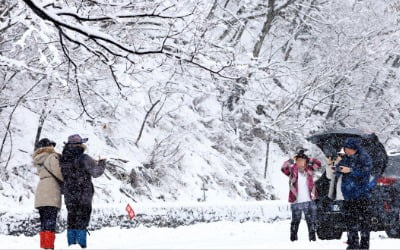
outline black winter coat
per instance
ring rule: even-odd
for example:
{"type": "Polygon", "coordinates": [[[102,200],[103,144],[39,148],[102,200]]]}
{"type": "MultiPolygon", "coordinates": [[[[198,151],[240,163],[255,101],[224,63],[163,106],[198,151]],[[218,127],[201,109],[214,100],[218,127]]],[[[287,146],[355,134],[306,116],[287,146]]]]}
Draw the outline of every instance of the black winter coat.
{"type": "Polygon", "coordinates": [[[97,162],[90,157],[90,156],[86,154],[82,154],[79,158],[73,160],[65,162],[61,161],[61,169],[64,179],[64,199],[66,205],[91,205],[94,192],[94,187],[92,181],[92,177],[96,178],[100,176],[104,173],[105,167],[105,161],[101,160],[97,162]]]}

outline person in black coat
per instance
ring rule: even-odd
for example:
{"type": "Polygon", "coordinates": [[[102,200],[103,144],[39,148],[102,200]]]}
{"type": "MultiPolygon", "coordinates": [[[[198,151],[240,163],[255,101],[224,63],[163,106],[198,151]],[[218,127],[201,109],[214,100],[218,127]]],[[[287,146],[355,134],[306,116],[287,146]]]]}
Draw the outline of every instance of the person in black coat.
{"type": "Polygon", "coordinates": [[[67,233],[68,245],[79,244],[82,248],[86,248],[87,245],[86,240],[87,228],[89,224],[92,208],[92,201],[94,193],[94,187],[92,181],[92,177],[96,178],[102,175],[105,169],[105,161],[104,159],[97,161],[93,160],[90,156],[84,153],[87,145],[83,144],[89,140],[86,138],[82,138],[79,134],[75,134],[68,137],[68,141],[63,143],[65,144],[63,149],[60,162],[61,170],[64,180],[64,201],[68,211],[67,222],[67,233]]]}

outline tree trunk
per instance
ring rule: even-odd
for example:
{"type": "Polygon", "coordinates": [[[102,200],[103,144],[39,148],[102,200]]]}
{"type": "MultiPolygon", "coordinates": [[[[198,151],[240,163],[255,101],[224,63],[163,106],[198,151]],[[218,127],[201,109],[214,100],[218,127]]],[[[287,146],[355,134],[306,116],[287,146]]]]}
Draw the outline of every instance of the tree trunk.
{"type": "Polygon", "coordinates": [[[258,58],[261,51],[262,46],[264,42],[265,38],[269,32],[272,26],[272,23],[275,16],[274,6],[275,2],[275,0],[268,0],[268,10],[266,19],[263,25],[263,27],[261,32],[254,47],[253,52],[253,58],[258,58]]]}
{"type": "Polygon", "coordinates": [[[49,112],[47,112],[47,108],[49,100],[49,96],[52,85],[51,81],[48,85],[47,92],[47,96],[44,101],[44,103],[41,114],[39,120],[38,128],[37,131],[34,145],[38,144],[37,143],[40,139],[43,126],[49,112]]]}
{"type": "Polygon", "coordinates": [[[215,0],[207,16],[206,20],[210,20],[214,15],[214,13],[217,7],[218,1],[219,0],[215,0]]]}
{"type": "Polygon", "coordinates": [[[271,140],[269,139],[267,140],[266,155],[265,164],[264,175],[264,179],[266,178],[267,174],[268,165],[269,157],[270,144],[271,140]]]}

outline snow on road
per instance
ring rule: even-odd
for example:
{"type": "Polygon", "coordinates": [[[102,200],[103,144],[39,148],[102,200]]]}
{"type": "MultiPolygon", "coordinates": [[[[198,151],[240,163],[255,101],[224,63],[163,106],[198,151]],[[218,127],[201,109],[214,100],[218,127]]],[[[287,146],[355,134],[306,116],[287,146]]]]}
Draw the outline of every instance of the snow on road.
{"type": "MultiPolygon", "coordinates": [[[[285,220],[272,223],[250,222],[241,223],[239,222],[218,222],[206,224],[199,224],[174,228],[159,228],[153,227],[147,228],[142,226],[132,229],[106,228],[96,231],[92,231],[90,236],[88,236],[88,249],[345,249],[347,245],[345,243],[347,237],[344,233],[341,240],[318,240],[315,242],[308,241],[306,224],[304,220],[300,225],[299,234],[299,241],[293,242],[289,242],[289,220],[285,220]]],[[[0,235],[0,249],[26,249],[39,248],[39,236],[30,237],[18,236],[20,237],[0,235]]],[[[389,239],[384,232],[371,232],[371,249],[399,249],[400,240],[394,239],[389,239]]],[[[68,247],[66,241],[66,232],[57,234],[56,243],[56,249],[81,249],[76,245],[68,247]]]]}

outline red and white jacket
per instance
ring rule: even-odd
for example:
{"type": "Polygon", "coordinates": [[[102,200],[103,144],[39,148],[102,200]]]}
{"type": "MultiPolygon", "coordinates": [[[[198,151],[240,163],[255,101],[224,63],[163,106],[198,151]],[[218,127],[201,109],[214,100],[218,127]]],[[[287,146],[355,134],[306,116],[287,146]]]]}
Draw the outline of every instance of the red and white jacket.
{"type": "MultiPolygon", "coordinates": [[[[289,203],[297,203],[298,185],[298,177],[299,171],[298,167],[296,163],[290,163],[291,161],[289,160],[285,162],[282,167],[281,170],[285,175],[289,176],[289,203]]],[[[321,167],[321,162],[314,158],[309,158],[305,169],[307,176],[307,185],[311,200],[315,200],[318,196],[313,179],[313,171],[321,167]]]]}

